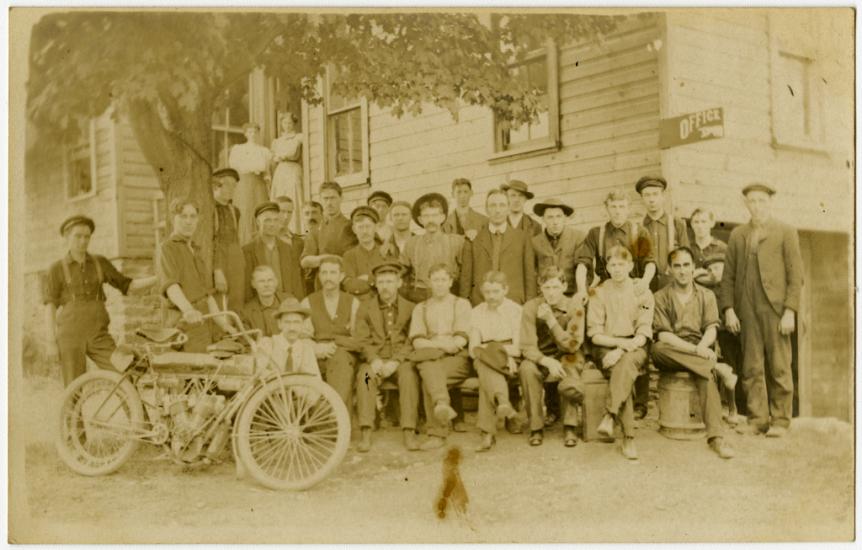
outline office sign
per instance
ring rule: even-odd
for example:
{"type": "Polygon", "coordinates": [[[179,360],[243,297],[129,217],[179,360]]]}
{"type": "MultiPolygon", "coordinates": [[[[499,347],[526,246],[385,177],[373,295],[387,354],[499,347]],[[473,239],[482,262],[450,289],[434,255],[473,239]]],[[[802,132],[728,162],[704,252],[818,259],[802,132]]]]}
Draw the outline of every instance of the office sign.
{"type": "Polygon", "coordinates": [[[723,107],[704,110],[667,119],[662,119],[660,123],[660,148],[663,149],[724,137],[724,126],[723,107]]]}

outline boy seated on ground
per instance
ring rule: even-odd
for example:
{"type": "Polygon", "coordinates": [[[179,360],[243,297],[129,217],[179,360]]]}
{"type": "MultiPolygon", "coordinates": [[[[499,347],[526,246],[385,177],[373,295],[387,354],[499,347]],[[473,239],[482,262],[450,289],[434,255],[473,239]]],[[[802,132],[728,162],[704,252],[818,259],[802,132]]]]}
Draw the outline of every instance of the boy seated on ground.
{"type": "Polygon", "coordinates": [[[488,451],[494,446],[498,418],[512,419],[517,414],[510,401],[509,383],[517,381],[518,363],[521,354],[520,345],[520,332],[521,306],[507,298],[508,286],[506,275],[499,271],[490,271],[485,274],[481,290],[484,301],[472,309],[469,349],[479,380],[479,391],[477,425],[481,432],[481,442],[476,452],[488,451]]]}
{"type": "Polygon", "coordinates": [[[473,375],[467,351],[468,337],[471,324],[471,307],[470,302],[451,293],[453,278],[444,262],[432,266],[428,272],[431,296],[414,308],[409,333],[414,349],[410,359],[416,364],[422,383],[424,406],[428,427],[429,439],[420,446],[424,451],[442,447],[448,435],[450,421],[458,415],[452,407],[448,389],[459,384],[473,375]]]}
{"type": "Polygon", "coordinates": [[[259,340],[256,361],[258,368],[266,368],[286,373],[301,373],[313,375],[320,378],[320,373],[315,353],[314,344],[307,336],[307,331],[304,325],[310,314],[309,310],[301,305],[295,298],[288,298],[283,301],[274,315],[279,327],[279,332],[270,337],[263,337],[259,340]]]}
{"type": "Polygon", "coordinates": [[[637,453],[634,443],[634,419],[632,397],[633,386],[640,370],[645,366],[648,357],[647,348],[651,338],[654,308],[654,298],[650,292],[639,292],[629,274],[633,267],[632,255],[628,249],[616,244],[608,250],[604,260],[610,278],[601,283],[595,290],[589,302],[587,317],[587,335],[593,345],[592,354],[597,366],[609,381],[606,403],[606,413],[597,429],[598,433],[608,438],[613,437],[615,422],[621,426],[623,435],[621,451],[628,460],[637,460],[637,453]]]}
{"type": "Polygon", "coordinates": [[[539,275],[540,287],[540,296],[529,300],[523,307],[520,332],[521,349],[524,357],[519,373],[528,411],[530,428],[529,445],[536,446],[542,445],[544,421],[542,392],[545,384],[557,382],[564,428],[564,443],[566,447],[574,447],[577,443],[576,429],[578,422],[576,405],[583,400],[584,390],[580,375],[586,361],[580,348],[584,341],[584,310],[578,299],[565,296],[567,285],[564,272],[560,267],[550,265],[542,268],[539,275]]]}
{"type": "Polygon", "coordinates": [[[403,267],[398,262],[383,262],[372,269],[373,282],[376,289],[376,295],[362,303],[357,314],[355,337],[363,363],[359,369],[356,383],[357,411],[361,434],[357,450],[365,453],[371,448],[371,432],[374,423],[379,386],[383,381],[394,377],[398,386],[401,425],[405,447],[410,451],[418,450],[416,435],[420,383],[416,369],[409,359],[412,347],[407,336],[414,305],[398,294],[402,284],[403,267]]]}
{"type": "Polygon", "coordinates": [[[692,373],[698,390],[709,446],[722,458],[728,459],[734,456],[733,450],[722,439],[722,415],[720,399],[715,377],[719,370],[726,370],[735,385],[735,376],[727,365],[718,366],[716,355],[712,348],[716,340],[719,317],[716,296],[709,290],[693,282],[694,270],[693,254],[688,247],[679,247],[669,253],[667,262],[670,267],[673,282],[656,293],[655,302],[654,330],[657,340],[652,347],[651,353],[656,369],[671,372],[684,371],[692,373]]]}

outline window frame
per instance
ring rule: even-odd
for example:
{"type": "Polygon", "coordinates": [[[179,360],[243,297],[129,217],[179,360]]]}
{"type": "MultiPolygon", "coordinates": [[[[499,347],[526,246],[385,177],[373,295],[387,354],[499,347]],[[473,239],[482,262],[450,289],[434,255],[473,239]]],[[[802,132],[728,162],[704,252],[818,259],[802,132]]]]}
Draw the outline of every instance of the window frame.
{"type": "Polygon", "coordinates": [[[366,98],[360,98],[350,101],[337,108],[330,108],[332,102],[331,95],[331,87],[334,77],[334,70],[331,66],[326,69],[324,84],[323,123],[324,137],[324,162],[326,178],[329,181],[335,181],[344,188],[355,188],[365,186],[370,186],[370,162],[369,123],[368,102],[366,98]],[[335,134],[333,127],[332,116],[348,112],[358,108],[360,113],[360,134],[362,138],[361,151],[362,168],[358,172],[342,175],[335,175],[335,160],[333,155],[337,148],[334,142],[335,134]]]}
{"type": "Polygon", "coordinates": [[[548,136],[529,140],[514,148],[505,150],[501,149],[503,129],[498,126],[496,116],[491,112],[492,139],[490,161],[497,161],[549,153],[557,151],[561,149],[560,128],[559,73],[559,52],[556,44],[552,39],[548,39],[543,47],[530,51],[522,61],[510,63],[510,68],[525,64],[540,57],[545,57],[547,70],[548,120],[548,136]]]}
{"type": "Polygon", "coordinates": [[[88,124],[87,141],[86,145],[81,137],[75,145],[66,144],[63,148],[63,165],[64,191],[65,199],[70,202],[85,200],[93,197],[97,195],[98,169],[96,141],[96,119],[91,118],[88,124]],[[90,167],[90,190],[84,193],[73,195],[71,191],[72,178],[71,171],[72,168],[71,163],[75,160],[74,156],[78,154],[77,150],[86,148],[89,159],[90,167]]]}
{"type": "MultiPolygon", "coordinates": [[[[225,151],[224,165],[228,166],[231,145],[226,141],[228,134],[233,134],[244,135],[243,126],[231,126],[230,113],[230,107],[228,105],[219,111],[224,115],[225,124],[210,124],[210,131],[214,133],[213,145],[213,149],[210,154],[215,153],[215,157],[211,159],[213,166],[219,165],[219,152],[225,151]],[[217,140],[222,142],[217,144],[217,140]]],[[[247,87],[249,121],[245,122],[251,122],[253,101],[252,92],[252,73],[247,74],[247,87]]],[[[227,90],[222,91],[224,94],[227,90]]]]}

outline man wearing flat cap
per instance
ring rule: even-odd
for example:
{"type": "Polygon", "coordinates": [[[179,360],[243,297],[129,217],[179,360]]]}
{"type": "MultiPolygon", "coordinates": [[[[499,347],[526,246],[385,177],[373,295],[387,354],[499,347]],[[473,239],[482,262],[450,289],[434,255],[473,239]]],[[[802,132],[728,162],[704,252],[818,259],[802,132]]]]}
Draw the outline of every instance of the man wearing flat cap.
{"type": "Polygon", "coordinates": [[[60,227],[60,233],[66,241],[67,254],[50,266],[44,280],[44,302],[47,306],[47,319],[49,350],[48,355],[52,362],[60,361],[64,385],[68,386],[72,381],[86,372],[86,357],[90,358],[101,369],[113,370],[110,358],[117,346],[108,331],[109,317],[105,305],[104,282],[109,284],[124,294],[130,291],[148,288],[157,282],[155,276],[132,279],[121,274],[104,256],[88,254],[88,246],[96,224],[91,218],[77,214],[65,220],[60,227]]]}
{"type": "Polygon", "coordinates": [[[415,201],[412,210],[413,220],[426,230],[424,234],[411,237],[407,242],[400,258],[401,263],[412,270],[412,280],[405,297],[415,303],[421,303],[431,295],[428,270],[433,266],[440,263],[446,264],[448,271],[456,282],[461,269],[461,260],[465,239],[462,235],[447,234],[442,231],[442,226],[448,213],[448,202],[440,193],[428,193],[415,201]]]}
{"type": "Polygon", "coordinates": [[[533,198],[534,194],[528,190],[527,184],[519,180],[511,180],[500,187],[507,194],[509,201],[509,206],[508,223],[514,228],[522,230],[529,236],[539,234],[542,228],[540,223],[524,211],[525,202],[533,198]]]}
{"type": "Polygon", "coordinates": [[[357,206],[351,214],[352,228],[359,242],[356,246],[346,251],[344,255],[344,271],[345,275],[342,285],[343,289],[361,301],[367,300],[374,297],[374,289],[372,285],[372,268],[376,265],[391,260],[398,260],[397,256],[384,253],[381,246],[375,238],[377,225],[379,220],[378,213],[374,208],[367,206],[357,206]]]}
{"type": "Polygon", "coordinates": [[[355,336],[362,361],[356,380],[357,412],[361,433],[357,450],[367,452],[371,446],[371,433],[376,413],[376,397],[381,383],[385,380],[394,378],[398,385],[400,416],[400,423],[405,447],[412,452],[419,449],[416,435],[420,386],[419,376],[415,366],[408,358],[412,348],[408,335],[414,304],[398,295],[402,282],[403,267],[396,261],[384,261],[373,267],[372,274],[377,291],[376,295],[362,303],[357,313],[355,336]]]}
{"type": "Polygon", "coordinates": [[[689,247],[689,242],[687,229],[684,220],[674,218],[673,214],[665,211],[665,206],[667,182],[662,176],[648,175],[639,179],[635,185],[636,190],[640,195],[646,208],[646,214],[643,220],[642,225],[650,235],[655,250],[656,270],[656,276],[652,279],[650,287],[654,293],[672,281],[667,264],[667,258],[670,251],[678,247],[689,247]]]}
{"type": "Polygon", "coordinates": [[[789,427],[793,401],[792,354],[791,337],[795,329],[803,279],[803,268],[797,230],[771,217],[771,201],[775,191],[770,185],[758,182],[746,186],[742,191],[746,207],[750,214],[750,222],[737,227],[731,232],[719,297],[719,306],[725,313],[725,325],[730,332],[740,334],[743,354],[742,383],[747,399],[749,433],[764,433],[771,437],[782,437],[789,427]]]}
{"type": "Polygon", "coordinates": [[[245,260],[239,240],[239,225],[240,211],[231,203],[239,177],[237,171],[231,168],[223,168],[213,172],[211,178],[214,201],[213,258],[214,284],[216,292],[227,298],[227,308],[239,313],[246,302],[245,265],[245,260]]]}
{"type": "Polygon", "coordinates": [[[378,218],[376,230],[376,237],[381,244],[389,242],[392,232],[392,228],[389,222],[388,213],[393,201],[392,196],[385,191],[377,190],[370,194],[366,200],[366,204],[377,212],[378,218]]]}
{"type": "Polygon", "coordinates": [[[279,293],[301,299],[305,296],[305,288],[299,262],[299,252],[295,250],[293,246],[279,238],[282,220],[278,204],[274,202],[265,202],[258,205],[254,212],[258,229],[257,236],[249,243],[243,247],[246,272],[246,297],[253,297],[252,274],[255,268],[261,265],[268,265],[272,268],[277,280],[277,289],[279,293]]]}
{"type": "MultiPolygon", "coordinates": [[[[567,282],[565,296],[572,297],[576,291],[574,268],[578,250],[585,238],[585,233],[567,224],[569,217],[575,212],[572,207],[555,198],[550,198],[533,205],[533,212],[543,220],[545,229],[531,238],[535,254],[537,269],[537,273],[547,266],[552,265],[562,269],[567,282]]],[[[586,288],[578,289],[581,303],[586,302],[586,288]]]]}

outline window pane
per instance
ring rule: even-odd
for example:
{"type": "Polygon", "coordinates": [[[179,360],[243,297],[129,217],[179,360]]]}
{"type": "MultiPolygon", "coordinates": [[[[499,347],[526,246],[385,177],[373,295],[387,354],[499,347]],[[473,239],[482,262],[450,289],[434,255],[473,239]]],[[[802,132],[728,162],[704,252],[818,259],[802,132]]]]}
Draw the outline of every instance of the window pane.
{"type": "Polygon", "coordinates": [[[330,121],[332,133],[332,146],[330,154],[334,155],[332,162],[336,176],[358,173],[362,171],[362,142],[361,109],[356,108],[334,115],[330,115],[330,121]]]}
{"type": "Polygon", "coordinates": [[[228,125],[234,127],[239,127],[250,121],[249,114],[250,103],[249,100],[249,79],[247,75],[238,79],[228,87],[218,99],[212,117],[212,125],[224,127],[228,125]]]}
{"type": "Polygon", "coordinates": [[[545,138],[550,135],[548,104],[548,73],[546,56],[541,56],[530,60],[524,63],[512,68],[513,77],[521,81],[540,94],[538,119],[532,123],[528,123],[508,129],[501,129],[502,136],[500,141],[503,150],[508,150],[533,140],[545,138]]]}
{"type": "Polygon", "coordinates": [[[70,172],[70,188],[69,193],[71,197],[82,195],[92,191],[91,163],[88,155],[84,157],[78,157],[71,160],[69,168],[70,172]]]}

